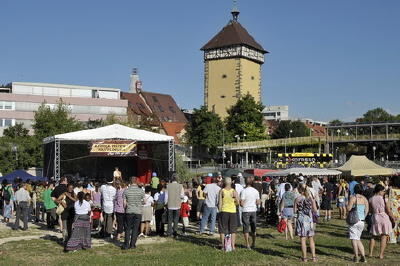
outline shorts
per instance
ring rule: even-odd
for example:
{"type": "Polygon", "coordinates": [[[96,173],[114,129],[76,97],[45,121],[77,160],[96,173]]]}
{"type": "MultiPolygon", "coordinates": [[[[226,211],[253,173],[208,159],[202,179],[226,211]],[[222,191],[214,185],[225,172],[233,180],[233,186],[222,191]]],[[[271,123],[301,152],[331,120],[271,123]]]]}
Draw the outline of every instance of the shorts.
{"type": "Polygon", "coordinates": [[[242,215],[242,221],[243,229],[243,233],[249,233],[251,228],[251,232],[254,233],[256,232],[256,216],[257,218],[256,212],[243,212],[242,215]]]}
{"type": "Polygon", "coordinates": [[[321,210],[332,210],[331,201],[331,200],[332,199],[323,197],[321,205],[321,210]]]}
{"type": "Polygon", "coordinates": [[[337,203],[337,207],[346,207],[346,199],[341,197],[338,197],[337,203]]]}
{"type": "Polygon", "coordinates": [[[218,229],[220,234],[229,234],[236,233],[237,225],[237,214],[235,213],[221,212],[219,213],[218,222],[218,229]]]}
{"type": "Polygon", "coordinates": [[[286,219],[292,219],[293,217],[293,207],[289,207],[291,208],[283,208],[282,213],[282,217],[286,219]]]}
{"type": "Polygon", "coordinates": [[[202,212],[203,211],[204,199],[199,199],[197,203],[196,211],[198,212],[202,212]]]}
{"type": "Polygon", "coordinates": [[[364,229],[364,221],[360,221],[355,224],[350,226],[349,227],[349,236],[350,240],[360,240],[361,238],[362,233],[364,229]]]}

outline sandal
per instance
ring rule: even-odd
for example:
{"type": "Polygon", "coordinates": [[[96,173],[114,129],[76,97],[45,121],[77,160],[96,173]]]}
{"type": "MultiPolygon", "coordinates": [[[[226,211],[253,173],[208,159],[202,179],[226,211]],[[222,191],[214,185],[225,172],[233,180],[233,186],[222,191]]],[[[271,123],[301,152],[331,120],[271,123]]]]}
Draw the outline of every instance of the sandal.
{"type": "Polygon", "coordinates": [[[317,257],[312,257],[312,261],[315,262],[317,262],[317,257]]]}
{"type": "Polygon", "coordinates": [[[302,263],[303,262],[307,262],[309,260],[306,258],[301,258],[302,263]]]}

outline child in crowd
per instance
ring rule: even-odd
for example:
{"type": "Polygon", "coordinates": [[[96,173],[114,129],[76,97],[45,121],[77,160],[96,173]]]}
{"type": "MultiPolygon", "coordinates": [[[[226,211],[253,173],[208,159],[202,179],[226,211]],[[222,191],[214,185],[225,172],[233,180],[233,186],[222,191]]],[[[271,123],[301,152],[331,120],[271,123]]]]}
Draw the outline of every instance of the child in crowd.
{"type": "Polygon", "coordinates": [[[12,206],[10,200],[6,200],[5,202],[4,209],[4,222],[8,223],[10,218],[12,217],[12,206]]]}
{"type": "Polygon", "coordinates": [[[150,229],[150,223],[153,217],[153,210],[152,208],[154,204],[154,200],[152,196],[151,195],[151,187],[146,185],[145,190],[145,197],[143,203],[143,211],[142,215],[141,232],[139,236],[140,237],[146,237],[149,235],[150,229]]]}
{"type": "Polygon", "coordinates": [[[186,196],[184,196],[183,203],[182,201],[180,212],[180,216],[182,219],[182,225],[183,223],[182,231],[185,236],[186,234],[186,227],[190,226],[189,225],[189,219],[191,208],[191,207],[188,201],[188,197],[186,196]]]}

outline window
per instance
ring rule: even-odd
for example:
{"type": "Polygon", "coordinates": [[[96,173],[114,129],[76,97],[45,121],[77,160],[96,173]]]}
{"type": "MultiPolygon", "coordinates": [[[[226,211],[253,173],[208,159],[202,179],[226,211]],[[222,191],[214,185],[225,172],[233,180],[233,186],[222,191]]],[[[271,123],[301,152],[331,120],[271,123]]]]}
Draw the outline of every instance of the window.
{"type": "Polygon", "coordinates": [[[15,110],[15,102],[4,101],[0,101],[0,110],[15,110]]]}
{"type": "Polygon", "coordinates": [[[227,76],[228,75],[224,74],[222,76],[223,79],[227,78],[227,76]]]}
{"type": "Polygon", "coordinates": [[[251,80],[254,80],[255,79],[254,76],[251,76],[251,80]]]}
{"type": "Polygon", "coordinates": [[[281,112],[277,112],[277,116],[280,116],[281,114],[281,112]]]}
{"type": "Polygon", "coordinates": [[[14,126],[15,124],[15,119],[1,118],[0,119],[0,127],[5,127],[14,126]]]}
{"type": "Polygon", "coordinates": [[[152,96],[152,98],[154,102],[158,102],[158,100],[156,96],[152,96]]]}
{"type": "Polygon", "coordinates": [[[227,97],[224,95],[219,96],[222,98],[223,98],[227,97]]]}
{"type": "Polygon", "coordinates": [[[162,106],[160,105],[158,105],[158,108],[160,112],[164,112],[164,110],[162,106]]]}

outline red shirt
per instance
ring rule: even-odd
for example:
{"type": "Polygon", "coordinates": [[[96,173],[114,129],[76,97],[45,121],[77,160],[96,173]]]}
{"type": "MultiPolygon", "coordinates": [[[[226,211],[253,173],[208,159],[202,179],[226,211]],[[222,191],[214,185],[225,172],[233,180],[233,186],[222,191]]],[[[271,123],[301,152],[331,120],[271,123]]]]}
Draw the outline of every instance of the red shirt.
{"type": "Polygon", "coordinates": [[[182,203],[181,206],[180,213],[180,217],[188,217],[190,216],[190,212],[191,208],[189,204],[186,202],[187,203],[182,203]]]}

